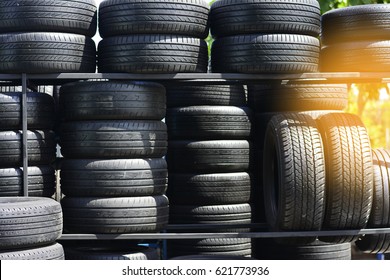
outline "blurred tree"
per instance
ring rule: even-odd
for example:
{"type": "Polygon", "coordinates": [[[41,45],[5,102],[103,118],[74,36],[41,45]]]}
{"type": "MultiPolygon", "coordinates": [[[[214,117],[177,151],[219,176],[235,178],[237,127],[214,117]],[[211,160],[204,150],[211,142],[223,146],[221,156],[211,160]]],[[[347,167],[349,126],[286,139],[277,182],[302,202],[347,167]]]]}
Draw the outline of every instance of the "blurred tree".
{"type": "Polygon", "coordinates": [[[329,10],[350,6],[357,5],[381,3],[390,3],[390,1],[388,0],[320,0],[321,9],[322,13],[324,13],[329,10]]]}

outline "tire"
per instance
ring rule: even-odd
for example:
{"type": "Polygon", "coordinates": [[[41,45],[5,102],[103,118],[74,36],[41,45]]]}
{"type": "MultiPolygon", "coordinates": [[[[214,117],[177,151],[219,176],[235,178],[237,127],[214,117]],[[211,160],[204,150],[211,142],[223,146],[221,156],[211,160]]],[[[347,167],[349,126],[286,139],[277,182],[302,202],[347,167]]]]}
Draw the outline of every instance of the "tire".
{"type": "Polygon", "coordinates": [[[12,33],[0,35],[0,59],[2,62],[0,65],[0,73],[15,74],[28,72],[31,74],[62,73],[74,72],[89,73],[95,73],[96,69],[96,49],[94,41],[90,38],[80,35],[61,33],[52,33],[47,32],[43,33],[12,33]]]}
{"type": "Polygon", "coordinates": [[[251,208],[250,204],[243,203],[245,204],[212,205],[173,205],[170,206],[170,224],[196,224],[200,226],[191,230],[195,232],[249,232],[250,228],[245,227],[246,224],[250,224],[252,221],[251,208]],[[207,226],[208,223],[212,225],[216,224],[224,226],[223,228],[211,227],[202,227],[199,225],[207,226]]]}
{"type": "Polygon", "coordinates": [[[112,36],[136,34],[174,34],[185,35],[205,39],[208,35],[208,22],[209,6],[207,2],[203,0],[187,1],[183,0],[167,1],[163,1],[155,0],[146,2],[141,0],[109,0],[102,3],[99,8],[99,27],[100,33],[103,38],[112,36]]]}
{"type": "Polygon", "coordinates": [[[68,0],[51,1],[43,0],[24,0],[20,1],[12,0],[6,0],[0,2],[0,33],[25,32],[51,32],[72,33],[84,35],[91,37],[95,35],[97,27],[97,9],[95,1],[91,0],[84,1],[68,0]]]}
{"type": "MultiPolygon", "coordinates": [[[[45,93],[29,92],[27,95],[27,124],[29,129],[52,129],[54,125],[55,113],[54,101],[53,97],[45,93]]],[[[0,117],[1,121],[0,126],[0,130],[7,130],[22,129],[22,92],[2,92],[0,95],[0,117]]]]}
{"type": "MultiPolygon", "coordinates": [[[[269,123],[266,131],[263,154],[263,181],[266,219],[272,231],[313,231],[321,229],[325,208],[325,163],[324,152],[320,134],[313,119],[308,115],[296,113],[282,113],[273,117],[269,123]]],[[[284,243],[311,243],[315,238],[309,237],[305,238],[285,238],[284,243]]]]}
{"type": "Polygon", "coordinates": [[[253,258],[237,256],[216,255],[215,255],[185,255],[183,256],[175,257],[168,259],[171,260],[254,260],[253,258]]]}
{"type": "Polygon", "coordinates": [[[333,244],[316,241],[312,243],[307,245],[293,246],[279,245],[271,240],[262,240],[254,246],[254,254],[257,259],[270,260],[351,260],[351,243],[333,244]]]}
{"type": "MultiPolygon", "coordinates": [[[[343,113],[329,113],[317,119],[317,123],[322,135],[324,143],[325,157],[327,173],[326,178],[326,209],[323,226],[323,230],[333,230],[362,229],[366,227],[369,217],[372,203],[373,189],[373,165],[370,141],[367,131],[359,117],[354,115],[343,113]]],[[[326,242],[339,243],[351,242],[357,239],[357,236],[338,236],[334,237],[320,237],[319,239],[326,242]]]]}
{"type": "Polygon", "coordinates": [[[195,142],[187,141],[170,141],[167,154],[168,170],[171,172],[197,172],[211,173],[226,172],[240,172],[248,170],[249,166],[249,157],[250,145],[248,141],[240,140],[216,140],[212,141],[199,141],[195,142]]]}
{"type": "Polygon", "coordinates": [[[74,159],[107,159],[163,157],[166,153],[167,149],[167,129],[165,124],[160,121],[85,121],[83,122],[73,122],[63,123],[61,127],[60,141],[61,151],[64,157],[74,159]]]}
{"type": "Polygon", "coordinates": [[[173,140],[178,139],[209,140],[244,140],[249,138],[251,131],[251,117],[252,113],[249,108],[242,108],[230,106],[191,106],[189,107],[172,108],[167,110],[166,123],[167,123],[169,139],[173,140]]]}
{"type": "Polygon", "coordinates": [[[258,112],[273,112],[296,111],[327,110],[342,110],[346,108],[348,104],[348,89],[347,85],[329,84],[292,84],[268,83],[264,84],[248,85],[248,103],[251,108],[258,112]]]}
{"type": "MultiPolygon", "coordinates": [[[[56,157],[56,146],[55,135],[53,131],[46,131],[34,130],[27,133],[28,142],[27,140],[28,161],[29,165],[47,165],[53,163],[56,157]]],[[[23,155],[22,140],[23,136],[21,131],[0,131],[0,166],[5,168],[12,167],[18,167],[23,165],[23,155]]]]}
{"type": "Polygon", "coordinates": [[[142,246],[110,247],[104,247],[97,245],[99,246],[93,247],[78,246],[80,247],[65,247],[65,254],[66,260],[138,260],[136,261],[145,260],[159,260],[160,258],[159,254],[157,249],[150,248],[142,246]]]}
{"type": "Polygon", "coordinates": [[[165,193],[168,181],[167,165],[165,159],[134,159],[112,160],[70,160],[66,159],[61,162],[61,190],[66,196],[77,197],[122,197],[145,196],[161,195],[165,193]]]}
{"type": "Polygon", "coordinates": [[[167,194],[170,199],[170,202],[174,205],[188,205],[193,203],[201,205],[236,204],[249,203],[251,190],[251,179],[248,173],[242,172],[238,173],[228,173],[206,174],[197,174],[169,173],[169,188],[167,194]]]}
{"type": "Polygon", "coordinates": [[[245,73],[249,74],[264,73],[294,73],[317,72],[319,60],[320,44],[318,39],[314,37],[304,35],[286,34],[254,34],[250,35],[244,35],[225,37],[215,40],[212,46],[211,57],[212,72],[233,73],[245,73]]]}
{"type": "Polygon", "coordinates": [[[167,108],[193,106],[233,106],[242,107],[246,106],[246,94],[243,85],[209,85],[187,84],[183,85],[175,83],[176,84],[165,84],[167,96],[167,108]]]}
{"type": "Polygon", "coordinates": [[[105,198],[64,197],[61,202],[64,214],[64,229],[70,233],[88,233],[92,234],[109,233],[114,233],[118,234],[125,233],[139,233],[158,232],[164,229],[168,222],[168,200],[166,196],[148,196],[146,197],[105,198]]]}
{"type": "Polygon", "coordinates": [[[389,18],[390,12],[390,8],[386,5],[368,5],[366,4],[329,11],[322,16],[322,38],[323,44],[327,45],[336,43],[366,40],[380,41],[381,40],[387,40],[390,35],[390,22],[389,18]],[[333,31],[337,29],[337,33],[333,31]]]}
{"type": "Polygon", "coordinates": [[[58,244],[59,243],[54,243],[54,244],[41,247],[24,248],[17,250],[10,250],[0,251],[0,260],[65,260],[64,251],[62,245],[58,244]]]}
{"type": "MultiPolygon", "coordinates": [[[[383,149],[374,149],[373,152],[374,174],[374,186],[373,201],[370,216],[368,223],[369,228],[390,227],[390,191],[389,187],[390,177],[390,151],[383,149]]],[[[390,234],[379,234],[377,235],[366,235],[361,237],[355,242],[359,250],[363,252],[372,254],[385,253],[390,253],[390,234]]]]}
{"type": "MultiPolygon", "coordinates": [[[[53,167],[49,166],[41,166],[37,167],[28,167],[28,197],[52,197],[56,190],[56,184],[55,171],[53,167]]],[[[0,197],[23,196],[23,168],[7,168],[5,169],[0,169],[0,197]]]]}
{"type": "Polygon", "coordinates": [[[385,72],[390,71],[390,40],[384,40],[380,41],[376,40],[377,41],[364,41],[340,43],[323,47],[321,51],[321,71],[332,72],[385,72]]]}
{"type": "Polygon", "coordinates": [[[52,199],[46,198],[14,197],[0,197],[0,249],[3,250],[40,246],[53,243],[61,236],[62,230],[62,213],[60,204],[52,199]]]}
{"type": "Polygon", "coordinates": [[[98,52],[98,70],[102,73],[120,73],[124,72],[135,73],[180,73],[207,72],[208,60],[208,50],[205,40],[179,35],[147,35],[141,34],[139,35],[131,35],[105,38],[99,43],[98,52]]]}
{"type": "Polygon", "coordinates": [[[61,108],[61,116],[66,120],[156,120],[161,120],[165,117],[166,111],[166,99],[164,87],[160,84],[147,82],[93,82],[79,82],[67,84],[61,87],[59,101],[61,108]]]}
{"type": "Polygon", "coordinates": [[[210,15],[211,27],[211,32],[214,37],[221,37],[244,34],[265,33],[280,33],[308,35],[318,37],[320,30],[320,7],[318,1],[314,0],[274,1],[260,1],[246,0],[242,1],[222,0],[214,3],[211,7],[210,15]]]}
{"type": "Polygon", "coordinates": [[[231,257],[251,257],[252,253],[252,248],[251,239],[239,238],[228,238],[224,239],[211,239],[189,240],[172,240],[168,241],[167,249],[168,253],[168,258],[186,255],[215,255],[231,257]]]}

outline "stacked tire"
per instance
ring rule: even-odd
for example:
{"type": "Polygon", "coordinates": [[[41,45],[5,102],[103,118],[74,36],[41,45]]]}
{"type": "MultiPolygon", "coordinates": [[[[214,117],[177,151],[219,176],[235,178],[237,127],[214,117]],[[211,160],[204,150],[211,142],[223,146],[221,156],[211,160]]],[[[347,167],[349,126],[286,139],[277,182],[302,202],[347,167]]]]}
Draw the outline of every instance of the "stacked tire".
{"type": "Polygon", "coordinates": [[[96,32],[97,24],[97,9],[95,1],[89,0],[81,2],[74,0],[61,0],[57,1],[39,0],[32,1],[26,0],[21,1],[11,0],[6,0],[0,2],[0,47],[2,51],[0,55],[0,73],[31,73],[96,72],[96,47],[92,38],[96,32]]]}
{"type": "Polygon", "coordinates": [[[204,39],[208,36],[208,16],[209,10],[208,3],[203,0],[166,0],[162,1],[158,0],[145,1],[139,0],[108,0],[101,3],[99,10],[99,28],[100,34],[103,39],[99,44],[98,51],[98,66],[99,72],[162,73],[207,72],[208,58],[207,44],[204,39]]]}
{"type": "Polygon", "coordinates": [[[165,194],[167,186],[167,165],[164,157],[167,150],[167,127],[162,121],[166,112],[165,88],[161,84],[142,82],[87,81],[68,84],[61,87],[59,100],[62,119],[60,131],[60,144],[63,157],[61,164],[61,189],[65,197],[62,201],[64,212],[64,228],[69,233],[139,233],[158,232],[164,229],[168,221],[168,200],[165,194]]]}
{"type": "Polygon", "coordinates": [[[212,72],[250,73],[293,73],[316,72],[318,68],[320,45],[318,37],[320,30],[320,8],[317,0],[288,0],[275,2],[256,0],[233,1],[229,0],[218,0],[211,6],[210,17],[211,33],[215,39],[212,48],[212,72]]]}
{"type": "MultiPolygon", "coordinates": [[[[251,128],[251,111],[245,105],[245,94],[243,86],[230,86],[226,85],[218,86],[200,86],[175,84],[167,86],[168,104],[173,107],[168,107],[166,120],[168,128],[169,141],[167,158],[169,171],[169,179],[168,196],[170,200],[170,224],[191,224],[197,227],[190,230],[200,232],[241,232],[250,231],[251,215],[250,194],[251,182],[248,170],[250,145],[248,141],[251,128]]],[[[251,239],[227,239],[171,240],[168,244],[168,257],[187,255],[218,255],[251,256],[251,239]]]]}
{"type": "Polygon", "coordinates": [[[362,5],[333,10],[326,13],[322,16],[322,42],[323,44],[321,52],[321,71],[334,72],[385,72],[390,70],[389,57],[390,53],[389,28],[389,17],[390,9],[389,5],[372,4],[374,5],[362,5]]]}

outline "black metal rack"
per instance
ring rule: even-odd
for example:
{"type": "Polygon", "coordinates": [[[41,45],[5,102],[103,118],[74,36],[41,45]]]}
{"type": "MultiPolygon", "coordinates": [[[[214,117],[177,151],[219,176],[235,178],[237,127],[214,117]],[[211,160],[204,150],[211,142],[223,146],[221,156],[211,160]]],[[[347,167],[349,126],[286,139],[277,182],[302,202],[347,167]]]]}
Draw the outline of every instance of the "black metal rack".
{"type": "MultiPolygon", "coordinates": [[[[346,72],[344,73],[313,73],[291,74],[244,74],[222,73],[188,73],[166,74],[135,74],[113,73],[69,73],[47,74],[0,74],[0,81],[7,81],[6,85],[22,85],[22,111],[23,151],[23,190],[24,196],[28,196],[28,163],[27,132],[27,90],[29,86],[44,85],[59,85],[70,82],[85,80],[113,80],[144,81],[187,82],[203,84],[249,84],[258,83],[262,81],[276,81],[314,83],[390,83],[390,72],[346,72]]],[[[102,240],[123,239],[144,240],[167,239],[192,239],[215,238],[257,238],[290,237],[326,236],[349,235],[390,234],[390,228],[382,228],[354,230],[308,231],[270,232],[265,230],[264,224],[252,224],[248,225],[240,225],[256,229],[263,229],[252,232],[234,233],[202,233],[198,232],[152,233],[120,234],[63,234],[60,240],[102,240]]],[[[195,225],[168,225],[168,231],[181,230],[189,230],[193,229],[195,225]]],[[[196,228],[202,227],[205,231],[208,229],[218,227],[218,225],[196,225],[196,228]]]]}

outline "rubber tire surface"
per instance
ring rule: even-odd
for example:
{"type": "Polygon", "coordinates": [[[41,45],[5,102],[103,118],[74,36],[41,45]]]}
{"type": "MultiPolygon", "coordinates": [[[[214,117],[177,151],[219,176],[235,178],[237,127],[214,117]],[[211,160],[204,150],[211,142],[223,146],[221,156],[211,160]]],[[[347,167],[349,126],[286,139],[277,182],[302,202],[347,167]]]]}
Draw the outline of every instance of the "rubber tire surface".
{"type": "Polygon", "coordinates": [[[51,32],[72,33],[94,37],[97,27],[97,7],[95,1],[91,0],[78,1],[76,0],[59,0],[55,1],[43,0],[4,0],[0,2],[0,33],[23,32],[51,32]]]}
{"type": "MultiPolygon", "coordinates": [[[[28,169],[28,187],[29,191],[28,193],[29,197],[51,197],[55,193],[56,189],[56,184],[55,172],[54,168],[50,166],[45,166],[33,167],[29,166],[28,169]]],[[[16,167],[18,168],[12,168],[0,169],[0,197],[23,196],[23,168],[16,167]]]]}
{"type": "Polygon", "coordinates": [[[363,41],[339,43],[323,47],[321,51],[321,66],[320,64],[321,71],[328,72],[386,72],[390,71],[390,40],[374,41],[363,41]]]}
{"type": "Polygon", "coordinates": [[[177,205],[186,205],[194,203],[199,205],[203,204],[207,205],[228,204],[232,204],[249,203],[251,191],[251,179],[249,174],[244,172],[234,173],[199,174],[181,173],[175,173],[171,172],[169,175],[169,188],[167,194],[172,204],[177,205]]]}
{"type": "Polygon", "coordinates": [[[60,140],[61,152],[65,158],[82,159],[106,159],[162,157],[166,154],[167,148],[167,129],[165,123],[158,121],[82,121],[63,123],[61,127],[60,140]]]}
{"type": "Polygon", "coordinates": [[[62,231],[62,213],[60,204],[52,199],[47,198],[13,197],[0,198],[0,250],[33,247],[54,243],[61,235],[62,231]]]}
{"type": "Polygon", "coordinates": [[[141,34],[134,35],[111,37],[103,39],[99,44],[98,49],[98,70],[102,73],[120,73],[124,72],[135,73],[188,73],[201,72],[206,73],[208,65],[208,50],[206,42],[202,39],[195,38],[179,35],[148,35],[141,34]]]}
{"type": "Polygon", "coordinates": [[[93,81],[89,82],[79,82],[66,84],[60,88],[60,96],[59,101],[61,109],[61,117],[66,120],[123,120],[160,120],[164,118],[166,113],[166,97],[164,87],[160,84],[148,82],[98,82],[93,81]]]}
{"type": "MultiPolygon", "coordinates": [[[[27,124],[29,129],[52,129],[54,125],[55,115],[54,98],[46,93],[31,92],[27,92],[27,124]]],[[[22,129],[22,92],[2,92],[0,95],[0,129],[5,130],[22,129]]]]}
{"type": "Polygon", "coordinates": [[[319,63],[320,43],[317,38],[305,35],[285,34],[254,34],[250,35],[242,35],[219,38],[213,42],[211,53],[211,66],[213,72],[232,73],[246,73],[250,74],[263,73],[294,73],[317,72],[319,63]]]}
{"type": "Polygon", "coordinates": [[[127,247],[103,247],[99,246],[93,247],[87,247],[83,246],[75,247],[65,247],[65,254],[66,260],[159,260],[160,258],[157,249],[150,248],[142,246],[127,247]]]}
{"type": "Polygon", "coordinates": [[[127,197],[140,196],[161,195],[165,193],[167,187],[168,179],[167,163],[163,158],[150,159],[96,160],[72,160],[64,159],[61,163],[61,190],[66,196],[83,197],[127,197]]]}
{"type": "Polygon", "coordinates": [[[167,98],[167,107],[170,108],[175,107],[198,106],[231,106],[244,107],[246,104],[246,95],[244,87],[241,85],[202,85],[187,83],[183,85],[165,83],[167,98]]]}
{"type": "Polygon", "coordinates": [[[206,229],[202,227],[191,229],[195,232],[249,232],[251,228],[241,227],[236,227],[234,226],[249,224],[252,222],[251,205],[247,203],[241,204],[213,205],[176,205],[172,204],[170,207],[170,215],[169,220],[170,224],[196,224],[200,225],[215,224],[226,226],[229,228],[219,228],[215,227],[206,229]]]}
{"type": "Polygon", "coordinates": [[[64,251],[63,246],[55,242],[54,244],[41,247],[24,248],[17,250],[10,250],[0,251],[0,260],[65,260],[64,251]]]}
{"type": "Polygon", "coordinates": [[[168,258],[186,255],[216,255],[232,257],[234,256],[245,257],[251,257],[252,253],[252,246],[251,239],[239,238],[226,238],[222,239],[209,239],[187,240],[172,240],[168,241],[167,247],[168,253],[168,258]]]}
{"type": "Polygon", "coordinates": [[[308,35],[316,37],[320,34],[320,7],[318,1],[314,0],[298,0],[272,1],[268,0],[264,1],[242,0],[240,1],[223,0],[212,3],[210,14],[211,28],[211,32],[214,37],[222,37],[243,34],[266,33],[282,33],[308,35]]]}
{"type": "MultiPolygon", "coordinates": [[[[371,209],[370,217],[368,223],[369,228],[390,227],[390,188],[389,184],[390,180],[390,151],[383,149],[374,149],[373,152],[374,174],[374,188],[373,203],[371,209]]],[[[355,242],[359,250],[363,252],[372,254],[385,253],[390,253],[390,234],[378,234],[376,235],[366,235],[361,237],[355,242]]]]}
{"type": "Polygon", "coordinates": [[[148,196],[144,197],[106,198],[95,198],[65,197],[61,202],[64,214],[64,227],[66,231],[73,233],[89,233],[93,234],[106,233],[139,233],[158,232],[164,229],[168,222],[168,198],[165,196],[148,196]]]}
{"type": "Polygon", "coordinates": [[[242,108],[230,106],[191,106],[187,107],[171,108],[167,110],[166,121],[169,139],[216,140],[244,140],[249,138],[251,131],[251,123],[252,111],[248,108],[242,108]]]}
{"type": "MultiPolygon", "coordinates": [[[[326,177],[326,210],[324,219],[323,230],[363,229],[367,225],[371,209],[373,194],[373,165],[370,141],[367,131],[359,117],[355,115],[344,113],[330,113],[322,116],[316,120],[324,142],[325,157],[327,174],[326,177]]],[[[357,239],[357,236],[338,236],[334,237],[320,237],[319,239],[326,242],[339,243],[351,242],[357,239]]]]}
{"type": "Polygon", "coordinates": [[[5,73],[9,74],[16,73],[27,73],[36,74],[77,72],[86,73],[95,73],[96,69],[96,49],[94,41],[91,38],[80,35],[61,33],[56,33],[43,32],[39,33],[18,33],[0,34],[0,59],[2,62],[0,65],[0,73],[5,73]]]}
{"type": "Polygon", "coordinates": [[[331,84],[283,84],[275,82],[277,83],[268,83],[252,85],[248,85],[248,105],[257,112],[273,112],[296,111],[325,110],[343,110],[348,104],[348,89],[347,85],[331,84]]]}
{"type": "MultiPolygon", "coordinates": [[[[54,162],[56,155],[56,146],[55,135],[53,131],[45,130],[46,131],[36,130],[29,130],[27,134],[27,140],[28,161],[29,165],[45,165],[54,162]]],[[[23,165],[23,153],[22,140],[23,136],[21,131],[0,131],[0,167],[18,167],[23,165]]]]}
{"type": "Polygon", "coordinates": [[[250,145],[248,141],[242,140],[214,140],[212,141],[169,141],[169,144],[167,156],[168,168],[170,172],[200,172],[207,173],[230,172],[240,172],[248,170],[249,166],[250,145]]]}
{"type": "Polygon", "coordinates": [[[171,260],[254,260],[253,258],[236,256],[215,255],[214,255],[185,255],[183,256],[175,257],[168,259],[171,260]]]}
{"type": "Polygon", "coordinates": [[[387,5],[367,5],[361,5],[328,11],[322,17],[322,42],[326,45],[343,42],[371,40],[375,41],[386,40],[390,37],[390,7],[387,5]],[[337,29],[337,33],[333,31],[337,29]]]}
{"type": "MultiPolygon", "coordinates": [[[[267,221],[272,230],[281,231],[312,231],[321,229],[325,207],[325,157],[320,133],[316,126],[315,120],[308,115],[296,113],[282,113],[273,117],[269,123],[266,131],[263,154],[263,179],[265,210],[267,221]]],[[[286,243],[309,243],[315,240],[314,236],[300,238],[285,238],[286,243]]]]}
{"type": "Polygon", "coordinates": [[[184,0],[171,0],[167,1],[155,0],[144,1],[140,0],[109,0],[103,2],[99,8],[99,30],[102,38],[120,35],[139,34],[177,34],[191,36],[204,39],[208,36],[208,22],[209,6],[207,2],[203,0],[188,1],[184,0]]]}

